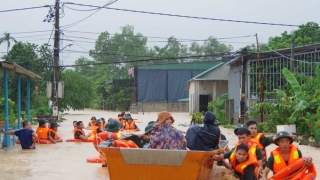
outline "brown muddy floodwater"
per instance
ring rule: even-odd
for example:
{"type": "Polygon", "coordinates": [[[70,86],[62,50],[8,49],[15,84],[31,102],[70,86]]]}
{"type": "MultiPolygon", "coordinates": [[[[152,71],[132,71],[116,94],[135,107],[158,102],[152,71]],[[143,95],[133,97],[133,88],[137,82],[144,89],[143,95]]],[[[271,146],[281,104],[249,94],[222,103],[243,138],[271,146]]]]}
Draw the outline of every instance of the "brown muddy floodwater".
{"type": "MultiPolygon", "coordinates": [[[[18,179],[33,180],[48,180],[53,179],[70,180],[68,179],[84,180],[88,179],[103,180],[109,179],[109,176],[107,168],[102,168],[101,164],[91,163],[87,163],[86,159],[90,157],[97,157],[98,153],[94,148],[92,143],[85,143],[63,142],[62,143],[46,145],[44,144],[40,144],[36,146],[37,150],[22,150],[19,145],[5,149],[0,149],[0,180],[14,180],[18,179]]],[[[75,120],[82,120],[86,126],[87,125],[92,115],[98,118],[104,117],[107,121],[108,118],[115,118],[119,112],[113,112],[87,109],[84,111],[71,111],[63,117],[68,120],[61,122],[58,131],[58,133],[64,140],[73,138],[73,129],[72,122],[75,120]]],[[[319,173],[320,171],[320,153],[319,149],[307,146],[298,146],[304,156],[312,156],[319,173]]],[[[132,114],[132,118],[137,118],[143,122],[138,124],[137,124],[141,131],[139,132],[144,133],[144,129],[149,121],[155,121],[157,118],[157,113],[146,113],[142,114],[132,114]]],[[[181,123],[190,122],[190,117],[188,113],[171,113],[175,119],[175,127],[181,130],[186,131],[188,127],[177,126],[181,123]]],[[[229,141],[229,147],[233,147],[237,141],[237,137],[233,134],[233,129],[229,129],[221,128],[223,135],[224,133],[229,141]]],[[[268,153],[277,146],[272,145],[267,148],[268,153]]],[[[220,168],[214,168],[215,174],[219,174],[220,168]]],[[[218,179],[214,176],[209,179],[218,179]]],[[[219,179],[231,179],[229,178],[221,178],[221,175],[219,179]]],[[[33,126],[34,131],[37,126],[33,126]]]]}

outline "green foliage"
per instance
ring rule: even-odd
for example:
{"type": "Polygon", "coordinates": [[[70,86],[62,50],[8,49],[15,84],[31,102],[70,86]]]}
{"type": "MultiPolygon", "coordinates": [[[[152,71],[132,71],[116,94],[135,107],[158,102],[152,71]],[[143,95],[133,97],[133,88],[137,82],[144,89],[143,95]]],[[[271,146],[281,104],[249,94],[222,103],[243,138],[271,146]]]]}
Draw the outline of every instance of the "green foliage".
{"type": "MultiPolygon", "coordinates": [[[[288,69],[282,69],[288,83],[287,89],[283,90],[274,90],[275,96],[278,102],[276,103],[265,102],[261,103],[255,103],[252,110],[248,112],[250,117],[255,117],[259,115],[259,110],[262,106],[268,115],[268,119],[265,126],[262,122],[259,129],[266,131],[271,127],[271,128],[281,124],[283,125],[288,124],[296,124],[298,134],[305,134],[313,136],[316,136],[317,134],[316,130],[310,132],[310,127],[314,127],[320,117],[320,111],[318,114],[317,111],[320,105],[320,87],[319,80],[320,76],[317,76],[316,78],[298,75],[294,76],[288,69]],[[305,82],[299,86],[298,80],[305,82]]],[[[319,72],[319,68],[315,71],[319,72]]]]}
{"type": "Polygon", "coordinates": [[[259,123],[257,127],[258,131],[258,132],[271,133],[277,132],[276,127],[277,123],[275,121],[269,120],[265,122],[259,123]]]}
{"type": "Polygon", "coordinates": [[[298,82],[294,75],[286,68],[285,67],[282,71],[286,79],[291,86],[291,88],[293,91],[298,101],[302,101],[304,98],[304,97],[301,87],[298,82]]]}
{"type": "Polygon", "coordinates": [[[213,109],[214,112],[218,120],[223,124],[230,124],[230,120],[228,119],[226,119],[226,115],[225,104],[227,99],[228,101],[228,94],[226,93],[224,94],[221,95],[221,96],[209,103],[208,104],[208,109],[213,109]]]}
{"type": "MultiPolygon", "coordinates": [[[[8,99],[9,120],[10,125],[11,124],[14,123],[17,118],[16,114],[14,112],[15,108],[16,110],[15,102],[10,99],[8,99]]],[[[5,103],[4,98],[0,98],[0,110],[1,108],[0,115],[0,121],[5,121],[5,113],[4,111],[5,107],[5,103]]]]}
{"type": "Polygon", "coordinates": [[[69,110],[69,108],[73,109],[74,110],[82,110],[86,107],[88,107],[91,100],[92,94],[93,96],[92,82],[87,78],[82,76],[78,73],[72,70],[66,70],[62,72],[62,76],[64,83],[65,88],[64,91],[64,98],[59,100],[59,109],[62,110],[69,110]]]}
{"type": "Polygon", "coordinates": [[[196,124],[203,124],[203,120],[204,116],[203,117],[204,112],[200,112],[196,113],[190,113],[191,117],[192,117],[191,122],[192,124],[192,120],[194,120],[196,124]]]}
{"type": "Polygon", "coordinates": [[[37,115],[51,115],[52,113],[52,109],[47,106],[43,106],[37,109],[37,115]]]}

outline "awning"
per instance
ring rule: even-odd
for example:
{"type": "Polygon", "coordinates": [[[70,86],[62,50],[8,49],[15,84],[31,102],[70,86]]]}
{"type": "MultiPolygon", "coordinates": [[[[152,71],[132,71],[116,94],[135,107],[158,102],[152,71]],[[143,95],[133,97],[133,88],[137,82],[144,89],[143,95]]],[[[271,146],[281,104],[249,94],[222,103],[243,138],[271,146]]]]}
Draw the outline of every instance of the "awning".
{"type": "Polygon", "coordinates": [[[180,102],[189,102],[189,98],[186,98],[182,99],[177,100],[180,102]]]}

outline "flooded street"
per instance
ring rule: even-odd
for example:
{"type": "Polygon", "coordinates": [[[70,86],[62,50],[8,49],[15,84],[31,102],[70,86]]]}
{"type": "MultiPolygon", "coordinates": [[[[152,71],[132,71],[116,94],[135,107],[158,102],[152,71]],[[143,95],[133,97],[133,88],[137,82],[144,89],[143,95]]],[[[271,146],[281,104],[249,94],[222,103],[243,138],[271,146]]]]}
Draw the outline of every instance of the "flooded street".
{"type": "MultiPolygon", "coordinates": [[[[6,149],[0,149],[0,156],[1,161],[0,166],[0,179],[8,180],[15,179],[30,179],[34,180],[41,179],[89,179],[104,180],[109,179],[108,171],[107,168],[102,168],[101,164],[87,163],[86,159],[90,157],[97,157],[98,153],[94,148],[92,143],[84,143],[65,142],[61,143],[47,145],[43,144],[37,145],[36,150],[21,150],[20,144],[6,149]]],[[[97,119],[103,117],[107,120],[110,117],[115,118],[119,112],[112,112],[86,109],[85,111],[70,111],[69,114],[63,115],[67,120],[61,122],[57,133],[62,137],[64,141],[67,139],[73,139],[73,129],[72,122],[75,120],[82,120],[86,126],[90,120],[91,116],[96,116],[97,119]]],[[[144,129],[149,121],[155,121],[157,118],[157,113],[148,113],[131,114],[133,118],[137,118],[143,122],[136,125],[141,129],[140,133],[144,133],[144,129]]],[[[307,146],[298,146],[304,156],[312,156],[314,161],[316,164],[318,172],[320,172],[320,151],[315,148],[307,146]]],[[[176,121],[174,124],[176,128],[186,131],[187,127],[177,126],[181,123],[189,122],[190,120],[188,113],[172,113],[172,114],[176,121]]],[[[233,132],[234,130],[221,128],[229,141],[229,146],[232,147],[236,143],[237,139],[233,132]]],[[[268,154],[275,148],[275,144],[267,148],[268,154]]],[[[34,131],[37,126],[33,126],[34,131]]]]}

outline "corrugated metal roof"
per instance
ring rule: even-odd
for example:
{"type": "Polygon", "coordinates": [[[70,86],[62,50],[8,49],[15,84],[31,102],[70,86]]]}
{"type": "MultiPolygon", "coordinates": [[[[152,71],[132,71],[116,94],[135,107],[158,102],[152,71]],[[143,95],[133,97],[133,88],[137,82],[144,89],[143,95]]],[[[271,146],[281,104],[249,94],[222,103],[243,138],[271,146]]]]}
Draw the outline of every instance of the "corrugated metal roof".
{"type": "Polygon", "coordinates": [[[137,68],[140,70],[144,69],[151,70],[188,70],[206,70],[210,67],[215,66],[221,63],[223,61],[208,61],[204,62],[197,62],[183,63],[165,64],[154,65],[140,66],[137,68]]]}

